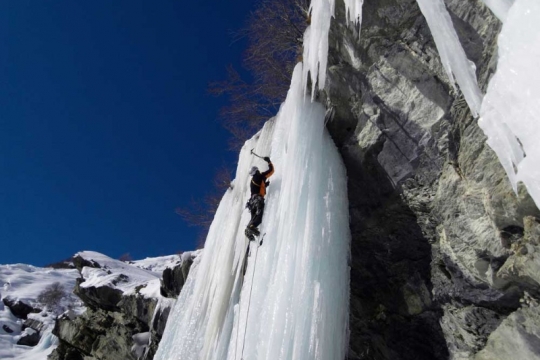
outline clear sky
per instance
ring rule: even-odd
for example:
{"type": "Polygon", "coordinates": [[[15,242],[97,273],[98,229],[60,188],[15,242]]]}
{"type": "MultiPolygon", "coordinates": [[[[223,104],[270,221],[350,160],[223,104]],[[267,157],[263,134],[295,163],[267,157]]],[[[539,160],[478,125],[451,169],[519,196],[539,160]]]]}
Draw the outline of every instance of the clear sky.
{"type": "Polygon", "coordinates": [[[239,65],[245,43],[231,44],[230,31],[241,28],[255,2],[245,0],[225,1],[135,0],[100,0],[84,1],[62,0],[8,0],[0,3],[0,264],[21,262],[42,266],[68,257],[81,250],[95,250],[116,258],[127,252],[134,258],[163,255],[195,248],[198,230],[186,226],[174,210],[202,197],[212,187],[213,175],[224,164],[234,165],[237,155],[227,150],[228,133],[222,128],[217,118],[225,99],[216,99],[207,93],[208,82],[225,79],[228,63],[239,65]]]}

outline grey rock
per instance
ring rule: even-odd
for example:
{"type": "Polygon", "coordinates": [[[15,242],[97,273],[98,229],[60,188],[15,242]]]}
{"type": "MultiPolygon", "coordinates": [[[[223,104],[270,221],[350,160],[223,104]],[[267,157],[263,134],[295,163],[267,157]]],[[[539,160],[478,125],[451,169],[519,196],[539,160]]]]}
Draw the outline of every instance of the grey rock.
{"type": "Polygon", "coordinates": [[[92,307],[110,311],[119,311],[119,307],[118,305],[122,298],[122,291],[106,286],[94,287],[96,286],[86,287],[79,286],[84,282],[84,279],[80,278],[77,280],[74,292],[85,304],[92,307]]]}
{"type": "Polygon", "coordinates": [[[26,328],[30,328],[35,330],[39,332],[41,332],[45,326],[46,325],[42,322],[38,320],[34,319],[26,319],[23,323],[22,330],[25,330],[26,328]]]}
{"type": "Polygon", "coordinates": [[[537,359],[540,358],[540,309],[537,305],[536,307],[522,308],[509,315],[493,333],[489,337],[486,347],[473,358],[477,360],[537,359]]]}
{"type": "Polygon", "coordinates": [[[17,342],[18,345],[32,346],[30,347],[36,346],[39,342],[41,338],[40,333],[37,331],[33,331],[32,329],[31,333],[25,333],[21,336],[17,342]]]}
{"type": "Polygon", "coordinates": [[[27,319],[28,314],[33,313],[38,313],[42,310],[33,307],[19,300],[16,300],[9,297],[4,297],[6,298],[1,299],[5,306],[9,307],[13,315],[20,319],[27,319]]]}
{"type": "MultiPolygon", "coordinates": [[[[414,0],[364,0],[362,32],[345,22],[343,1],[336,1],[336,13],[330,28],[327,84],[317,97],[327,107],[328,129],[340,151],[347,169],[352,242],[351,247],[350,359],[472,359],[485,347],[489,337],[504,323],[504,319],[518,310],[525,290],[535,299],[540,292],[539,225],[540,213],[523,187],[515,194],[497,157],[485,142],[485,136],[472,116],[461,94],[453,89],[443,68],[427,24],[414,0]]],[[[470,60],[475,63],[480,86],[484,91],[495,70],[497,55],[496,39],[501,25],[482,1],[445,0],[458,35],[470,60]]],[[[534,305],[535,300],[522,300],[534,305]]]]}
{"type": "Polygon", "coordinates": [[[9,326],[5,324],[1,326],[3,327],[2,328],[6,333],[11,334],[15,331],[9,327],[9,326]]]}
{"type": "Polygon", "coordinates": [[[191,257],[181,262],[173,268],[168,268],[164,270],[161,282],[161,288],[160,288],[162,296],[168,297],[175,298],[179,295],[181,290],[185,283],[191,266],[194,260],[191,257]]]}

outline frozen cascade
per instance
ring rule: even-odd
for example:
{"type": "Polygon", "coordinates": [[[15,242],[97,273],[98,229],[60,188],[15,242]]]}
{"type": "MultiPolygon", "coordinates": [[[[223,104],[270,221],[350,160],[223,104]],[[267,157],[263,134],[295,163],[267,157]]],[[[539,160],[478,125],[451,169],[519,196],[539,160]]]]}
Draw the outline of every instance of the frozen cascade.
{"type": "Polygon", "coordinates": [[[287,98],[276,117],[266,123],[263,129],[252,139],[247,141],[241,152],[233,188],[228,190],[221,201],[208,235],[203,255],[195,260],[188,279],[172,312],[155,359],[162,360],[250,359],[267,360],[344,359],[348,343],[349,257],[350,235],[348,220],[348,205],[345,169],[337,150],[324,126],[325,110],[323,106],[312,102],[304,95],[302,63],[295,68],[287,98]],[[252,243],[246,274],[242,277],[241,270],[247,246],[244,230],[250,216],[244,205],[249,197],[249,167],[256,165],[265,170],[267,164],[249,154],[252,147],[257,154],[270,155],[277,171],[271,179],[261,233],[266,233],[263,246],[259,247],[252,243]]]}
{"type": "Polygon", "coordinates": [[[515,0],[483,0],[484,2],[499,19],[503,22],[504,22],[507,16],[508,12],[510,8],[513,4],[515,0]]]}
{"type": "Polygon", "coordinates": [[[497,154],[509,177],[516,193],[518,182],[523,182],[539,208],[540,206],[540,149],[537,143],[540,133],[540,74],[537,63],[540,56],[540,2],[536,0],[517,0],[509,12],[498,39],[499,55],[497,70],[490,82],[481,111],[481,118],[478,123],[488,138],[488,144],[497,154]]]}
{"type": "Polygon", "coordinates": [[[416,0],[423,14],[426,19],[432,34],[442,62],[450,81],[454,85],[454,76],[474,116],[478,117],[483,96],[478,86],[476,76],[476,69],[474,63],[469,61],[462,47],[451,19],[443,0],[416,0]]]}
{"type": "MultiPolygon", "coordinates": [[[[328,53],[328,36],[330,28],[331,19],[334,15],[335,4],[335,0],[312,0],[310,6],[311,22],[304,34],[303,42],[304,46],[303,57],[304,68],[303,69],[303,79],[304,89],[306,89],[308,82],[310,78],[312,85],[312,99],[314,98],[316,89],[323,89],[325,85],[328,53]]],[[[362,18],[362,12],[363,0],[345,0],[346,11],[350,22],[360,26],[362,18]]]]}

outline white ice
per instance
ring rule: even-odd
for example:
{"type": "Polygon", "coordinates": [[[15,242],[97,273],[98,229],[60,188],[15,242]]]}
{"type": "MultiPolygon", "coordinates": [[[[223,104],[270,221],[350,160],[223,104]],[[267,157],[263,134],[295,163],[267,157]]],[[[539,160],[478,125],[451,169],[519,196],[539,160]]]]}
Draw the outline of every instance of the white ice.
{"type": "Polygon", "coordinates": [[[510,8],[513,4],[515,0],[483,0],[484,2],[499,19],[503,22],[506,20],[507,15],[510,8]]]}
{"type": "Polygon", "coordinates": [[[447,10],[443,0],[416,0],[423,14],[426,19],[432,34],[442,62],[451,83],[455,87],[454,77],[470,108],[473,116],[477,117],[479,113],[483,95],[477,84],[476,71],[474,63],[468,60],[454,28],[453,23],[447,10]]]}
{"type": "MultiPolygon", "coordinates": [[[[312,99],[315,97],[316,89],[323,89],[325,85],[328,54],[328,36],[332,17],[334,16],[335,0],[312,0],[310,5],[311,21],[304,34],[303,43],[303,85],[305,90],[310,78],[312,85],[312,99]]],[[[355,23],[359,26],[362,18],[362,12],[363,0],[345,0],[346,11],[350,22],[355,23]]]]}
{"type": "Polygon", "coordinates": [[[263,360],[344,359],[347,345],[349,282],[349,257],[350,235],[348,223],[348,205],[345,169],[337,150],[325,128],[324,121],[325,109],[304,95],[302,77],[302,64],[295,68],[289,95],[276,118],[270,120],[254,138],[247,142],[241,152],[233,188],[228,190],[221,201],[208,235],[203,255],[195,260],[186,284],[169,318],[166,329],[155,359],[160,360],[254,359],[263,360]],[[248,243],[243,233],[250,216],[244,205],[249,197],[249,168],[255,164],[264,171],[266,164],[250,154],[251,148],[258,154],[271,156],[276,172],[270,181],[261,233],[266,233],[263,246],[257,247],[253,242],[245,277],[240,274],[248,243]]]}
{"type": "Polygon", "coordinates": [[[537,143],[540,136],[540,74],[538,62],[540,58],[540,2],[536,0],[516,0],[509,12],[498,39],[499,55],[496,73],[490,81],[481,112],[480,126],[488,137],[488,144],[496,152],[510,179],[516,192],[518,182],[523,182],[539,208],[540,206],[540,148],[537,143]]]}

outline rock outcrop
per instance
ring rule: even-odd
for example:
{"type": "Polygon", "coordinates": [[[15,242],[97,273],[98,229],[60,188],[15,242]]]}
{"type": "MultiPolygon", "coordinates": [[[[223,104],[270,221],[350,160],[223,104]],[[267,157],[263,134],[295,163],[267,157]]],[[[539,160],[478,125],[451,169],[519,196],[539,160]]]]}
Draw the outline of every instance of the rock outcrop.
{"type": "MultiPolygon", "coordinates": [[[[60,344],[49,357],[50,360],[110,360],[123,359],[127,360],[152,359],[156,351],[164,330],[174,299],[170,298],[144,296],[142,292],[146,286],[155,286],[148,284],[142,284],[135,287],[134,292],[125,293],[116,286],[129,282],[129,275],[122,273],[117,273],[118,269],[111,269],[95,261],[76,256],[73,262],[82,275],[77,281],[74,293],[81,298],[88,308],[82,315],[77,316],[72,312],[68,312],[57,319],[53,333],[60,339],[60,344]],[[103,275],[110,284],[97,282],[89,287],[85,282],[90,280],[83,277],[85,267],[103,270],[103,275]],[[141,345],[141,339],[148,339],[147,343],[141,345]]],[[[190,265],[184,264],[178,258],[178,265],[172,269],[167,269],[169,283],[176,284],[174,288],[169,288],[164,292],[166,296],[181,290],[177,284],[183,284],[188,273],[192,260],[191,256],[185,256],[190,265]]]]}
{"type": "MultiPolygon", "coordinates": [[[[328,127],[347,167],[352,238],[350,340],[349,359],[509,359],[513,348],[523,346],[524,359],[539,358],[540,328],[536,307],[522,308],[523,298],[526,292],[533,303],[540,293],[540,242],[539,211],[523,187],[515,194],[497,157],[485,142],[485,137],[460,93],[453,89],[443,68],[429,28],[415,0],[365,0],[361,33],[346,22],[343,1],[336,2],[336,16],[331,25],[327,83],[319,98],[327,107],[328,127]],[[507,345],[506,352],[500,351],[502,344],[507,345]]],[[[496,39],[502,25],[481,0],[444,0],[469,60],[475,63],[480,86],[484,91],[496,67],[497,54],[496,39]]]]}
{"type": "Polygon", "coordinates": [[[42,310],[33,307],[19,300],[13,299],[9,297],[4,297],[6,298],[1,299],[5,306],[9,307],[13,315],[20,319],[26,319],[30,313],[38,313],[42,310]]]}

